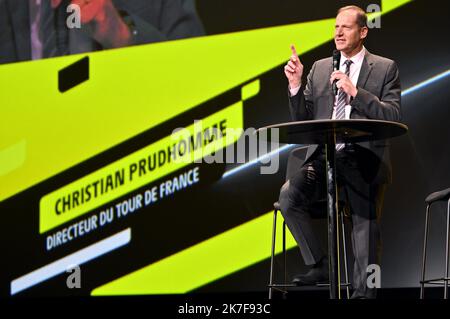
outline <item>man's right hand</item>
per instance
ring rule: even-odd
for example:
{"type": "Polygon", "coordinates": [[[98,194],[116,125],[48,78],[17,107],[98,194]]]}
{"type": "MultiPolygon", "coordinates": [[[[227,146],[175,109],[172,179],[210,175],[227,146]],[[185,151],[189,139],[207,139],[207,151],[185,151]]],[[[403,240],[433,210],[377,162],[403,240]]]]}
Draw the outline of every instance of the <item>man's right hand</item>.
{"type": "Polygon", "coordinates": [[[301,80],[303,73],[303,66],[299,59],[294,45],[291,45],[291,49],[292,53],[290,59],[284,68],[284,71],[289,83],[290,90],[298,87],[301,86],[301,80]]]}

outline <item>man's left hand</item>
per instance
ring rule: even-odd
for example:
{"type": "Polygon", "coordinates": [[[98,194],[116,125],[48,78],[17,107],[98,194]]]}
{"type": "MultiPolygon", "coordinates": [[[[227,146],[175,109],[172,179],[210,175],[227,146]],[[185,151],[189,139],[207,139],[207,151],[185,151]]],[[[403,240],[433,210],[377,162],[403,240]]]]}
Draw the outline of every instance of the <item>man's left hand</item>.
{"type": "Polygon", "coordinates": [[[346,93],[348,95],[354,98],[357,95],[358,91],[356,87],[353,84],[349,77],[344,73],[340,71],[335,71],[331,74],[330,83],[333,83],[336,79],[338,80],[336,84],[338,89],[340,89],[346,93]]]}

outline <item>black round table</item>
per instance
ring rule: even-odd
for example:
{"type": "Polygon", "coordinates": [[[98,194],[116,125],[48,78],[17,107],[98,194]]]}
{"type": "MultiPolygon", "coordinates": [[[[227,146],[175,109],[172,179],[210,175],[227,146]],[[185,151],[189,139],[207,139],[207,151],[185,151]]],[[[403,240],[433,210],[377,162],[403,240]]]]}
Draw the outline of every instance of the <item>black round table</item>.
{"type": "Polygon", "coordinates": [[[327,190],[328,226],[328,235],[330,283],[330,299],[336,299],[340,297],[340,285],[339,276],[340,272],[338,243],[337,239],[338,231],[338,207],[335,164],[336,152],[336,144],[343,143],[353,143],[387,139],[403,135],[407,133],[408,129],[406,125],[396,122],[362,119],[352,119],[348,120],[319,120],[292,122],[276,124],[261,128],[256,131],[257,136],[274,142],[291,144],[316,144],[325,145],[326,152],[327,190]],[[274,141],[274,137],[279,140],[274,141]]]}

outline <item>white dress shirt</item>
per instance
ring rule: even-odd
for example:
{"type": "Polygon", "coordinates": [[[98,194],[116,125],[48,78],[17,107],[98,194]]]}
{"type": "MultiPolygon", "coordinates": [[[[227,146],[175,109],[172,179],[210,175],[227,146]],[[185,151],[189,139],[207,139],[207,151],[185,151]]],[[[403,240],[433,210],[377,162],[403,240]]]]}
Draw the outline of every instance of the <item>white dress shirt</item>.
{"type": "MultiPolygon", "coordinates": [[[[361,69],[362,64],[365,56],[366,50],[363,46],[362,50],[351,58],[349,59],[353,62],[350,66],[350,74],[349,78],[355,87],[357,84],[361,69]]],[[[345,107],[345,119],[350,119],[351,108],[350,101],[350,95],[347,102],[348,103],[345,107]]],[[[346,68],[345,63],[348,59],[341,53],[340,66],[340,71],[344,73],[346,68]]],[[[300,91],[300,86],[295,88],[290,88],[290,92],[291,96],[295,95],[300,91]]],[[[337,95],[336,95],[334,108],[333,109],[332,119],[335,119],[336,105],[338,100],[339,90],[337,95]]]]}

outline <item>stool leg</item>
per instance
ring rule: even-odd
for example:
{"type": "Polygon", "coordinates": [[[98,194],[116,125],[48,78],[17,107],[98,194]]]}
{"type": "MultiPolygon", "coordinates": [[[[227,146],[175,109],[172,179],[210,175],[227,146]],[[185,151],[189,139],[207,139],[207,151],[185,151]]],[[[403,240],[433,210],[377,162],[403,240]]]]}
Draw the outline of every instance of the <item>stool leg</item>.
{"type": "Polygon", "coordinates": [[[286,245],[286,223],[287,222],[283,221],[283,237],[282,235],[283,243],[283,248],[284,266],[284,284],[287,285],[287,262],[286,245]]]}
{"type": "Polygon", "coordinates": [[[344,261],[345,281],[346,285],[346,289],[347,299],[350,299],[349,282],[348,270],[347,261],[347,257],[346,240],[346,236],[344,219],[343,212],[341,212],[341,217],[340,215],[341,220],[342,230],[342,239],[343,247],[344,261]]]}
{"type": "Polygon", "coordinates": [[[422,266],[421,286],[420,295],[420,299],[424,299],[425,277],[426,261],[428,236],[429,228],[429,216],[430,208],[431,204],[428,204],[426,208],[425,224],[424,237],[423,251],[422,266]]]}
{"type": "Polygon", "coordinates": [[[450,236],[449,238],[450,230],[450,199],[448,200],[447,215],[447,219],[446,238],[446,254],[445,273],[444,284],[445,290],[444,295],[444,299],[448,299],[448,287],[449,267],[448,269],[449,263],[449,256],[450,252],[449,250],[450,248],[449,244],[450,236]]]}
{"type": "Polygon", "coordinates": [[[273,227],[272,234],[272,238],[271,257],[270,276],[269,281],[269,299],[272,299],[273,289],[272,284],[273,286],[273,278],[274,258],[275,254],[276,236],[276,230],[277,216],[278,210],[274,210],[273,227]]]}

